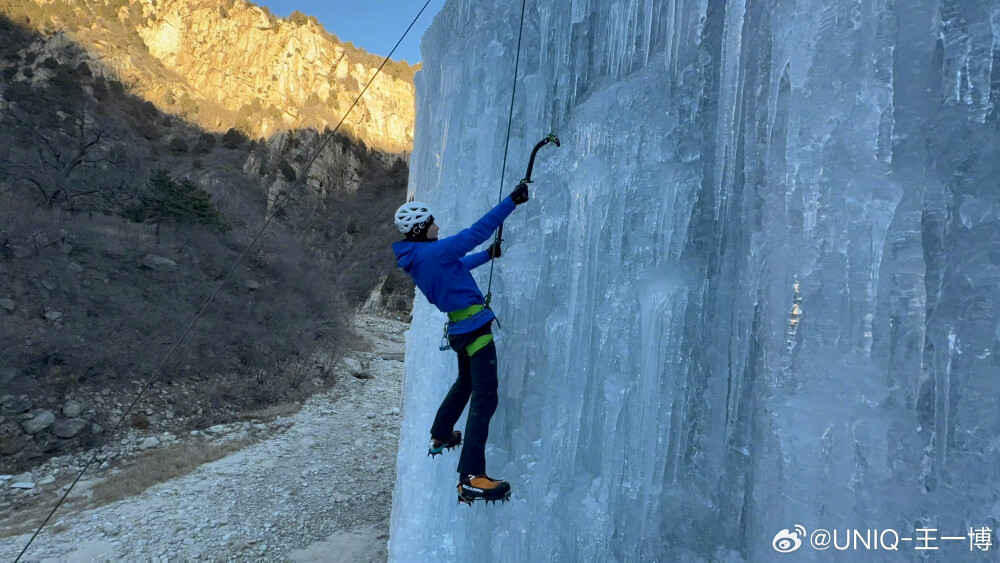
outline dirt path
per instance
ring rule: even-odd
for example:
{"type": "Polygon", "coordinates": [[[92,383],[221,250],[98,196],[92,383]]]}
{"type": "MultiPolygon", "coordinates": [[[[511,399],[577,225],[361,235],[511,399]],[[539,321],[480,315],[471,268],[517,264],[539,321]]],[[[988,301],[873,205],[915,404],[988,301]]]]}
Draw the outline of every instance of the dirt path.
{"type": "MultiPolygon", "coordinates": [[[[144,560],[277,560],[343,562],[386,561],[390,511],[400,419],[404,323],[373,316],[357,316],[353,325],[370,340],[369,352],[353,352],[352,357],[362,365],[363,379],[343,372],[332,389],[309,399],[299,412],[282,421],[285,430],[215,462],[206,464],[187,475],[152,487],[137,496],[80,513],[59,513],[31,546],[25,561],[83,561],[115,559],[144,560]]],[[[29,539],[28,535],[0,539],[0,560],[13,560],[29,539]]]]}

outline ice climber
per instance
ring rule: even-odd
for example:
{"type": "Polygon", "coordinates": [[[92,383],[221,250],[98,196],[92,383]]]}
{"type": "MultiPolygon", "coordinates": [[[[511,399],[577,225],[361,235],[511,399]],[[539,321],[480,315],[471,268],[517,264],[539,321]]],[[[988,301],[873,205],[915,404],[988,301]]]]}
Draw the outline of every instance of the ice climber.
{"type": "Polygon", "coordinates": [[[523,182],[506,198],[471,226],[452,236],[438,240],[438,226],[428,206],[417,201],[403,204],[395,213],[395,225],[406,238],[392,245],[398,263],[411,277],[429,302],[448,315],[447,341],[458,357],[458,375],[439,408],[430,431],[429,455],[434,456],[462,444],[462,435],[454,426],[468,403],[470,407],[465,430],[465,440],[458,464],[458,501],[470,504],[476,500],[494,501],[509,499],[510,484],[486,475],[485,451],[490,421],[497,407],[497,355],[491,330],[494,313],[484,305],[484,297],[470,271],[501,255],[499,240],[484,251],[468,254],[485,242],[518,205],[528,201],[528,187],[523,182]]]}

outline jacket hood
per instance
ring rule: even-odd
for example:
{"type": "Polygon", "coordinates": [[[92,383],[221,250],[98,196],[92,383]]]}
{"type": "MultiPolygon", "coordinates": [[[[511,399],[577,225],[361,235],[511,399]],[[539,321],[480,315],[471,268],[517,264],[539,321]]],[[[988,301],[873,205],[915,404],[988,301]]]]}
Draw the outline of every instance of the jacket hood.
{"type": "Polygon", "coordinates": [[[414,254],[413,250],[415,245],[420,243],[418,243],[403,240],[392,244],[392,248],[394,252],[397,262],[397,264],[405,270],[408,270],[414,259],[414,254]]]}

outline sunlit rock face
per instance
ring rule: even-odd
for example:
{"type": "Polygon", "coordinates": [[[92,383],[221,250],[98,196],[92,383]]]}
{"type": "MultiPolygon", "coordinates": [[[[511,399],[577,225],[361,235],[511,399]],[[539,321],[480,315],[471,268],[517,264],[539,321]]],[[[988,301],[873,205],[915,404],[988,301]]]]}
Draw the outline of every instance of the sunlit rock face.
{"type": "MultiPolygon", "coordinates": [[[[500,406],[491,426],[488,472],[513,483],[513,503],[471,510],[456,505],[456,457],[422,458],[435,410],[455,375],[454,354],[437,350],[444,317],[418,295],[407,343],[405,406],[390,546],[394,561],[774,561],[776,534],[803,535],[796,559],[826,561],[832,552],[813,548],[808,536],[820,528],[837,531],[894,529],[902,537],[919,538],[921,528],[959,540],[938,540],[936,557],[970,557],[969,528],[990,528],[995,551],[1000,513],[1000,179],[1000,0],[729,1],[543,0],[527,3],[505,185],[500,184],[521,3],[450,0],[423,39],[424,70],[417,75],[418,121],[409,184],[416,197],[432,206],[444,237],[474,222],[521,178],[530,146],[552,131],[564,142],[540,153],[530,200],[506,221],[504,252],[494,271],[492,305],[499,319],[500,406]]],[[[857,561],[919,560],[925,552],[904,541],[894,550],[851,551],[857,561]]],[[[477,272],[485,290],[489,267],[477,272]]]]}
{"type": "MultiPolygon", "coordinates": [[[[341,46],[333,42],[312,22],[296,23],[270,18],[258,7],[242,2],[169,0],[143,3],[145,21],[136,23],[136,28],[152,54],[167,68],[184,77],[187,83],[209,100],[225,108],[236,111],[255,102],[275,108],[268,124],[272,130],[295,125],[335,126],[360,90],[375,73],[376,68],[351,59],[341,46]]],[[[346,123],[352,131],[371,144],[382,148],[405,149],[411,146],[414,115],[413,84],[386,74],[379,74],[346,123]]]]}
{"type": "MultiPolygon", "coordinates": [[[[30,25],[42,31],[61,30],[91,53],[94,72],[108,72],[109,78],[121,81],[132,92],[152,101],[162,110],[188,119],[211,131],[224,131],[233,126],[252,137],[269,137],[281,131],[310,127],[320,130],[336,126],[373,75],[381,60],[338,43],[310,18],[302,17],[294,21],[274,17],[261,8],[240,0],[129,0],[116,9],[102,3],[71,2],[64,4],[33,0],[19,0],[10,14],[29,14],[30,25]]],[[[369,146],[391,152],[409,152],[412,146],[415,113],[412,68],[393,61],[377,75],[365,95],[348,116],[340,130],[363,140],[369,146]]],[[[55,43],[41,50],[59,50],[55,43]]]]}

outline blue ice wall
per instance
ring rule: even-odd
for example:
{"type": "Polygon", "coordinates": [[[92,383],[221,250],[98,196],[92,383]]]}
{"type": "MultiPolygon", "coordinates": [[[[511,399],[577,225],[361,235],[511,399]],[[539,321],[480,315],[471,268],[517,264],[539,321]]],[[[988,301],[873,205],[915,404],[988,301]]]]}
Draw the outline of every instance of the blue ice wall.
{"type": "MultiPolygon", "coordinates": [[[[552,131],[564,145],[540,152],[531,199],[506,223],[504,255],[495,265],[493,306],[499,319],[500,406],[491,426],[488,472],[513,483],[512,503],[471,509],[456,505],[456,453],[432,460],[423,453],[434,412],[455,375],[454,354],[437,351],[444,317],[418,295],[407,341],[405,404],[390,544],[393,561],[525,562],[772,561],[775,533],[799,525],[805,530],[892,529],[915,538],[920,527],[951,538],[1000,522],[1000,0],[771,0],[765,1],[527,0],[505,186],[500,183],[521,2],[451,0],[423,38],[423,68],[417,75],[418,115],[409,189],[433,207],[443,235],[453,234],[482,215],[522,177],[530,146],[552,131]]],[[[855,560],[919,560],[912,541],[892,550],[841,553],[855,560]]],[[[992,531],[993,554],[970,553],[969,541],[938,540],[936,557],[994,556],[1000,542],[992,531]]],[[[807,536],[796,560],[829,560],[833,552],[813,549],[807,536]]],[[[476,271],[484,290],[489,266],[476,271]]]]}

